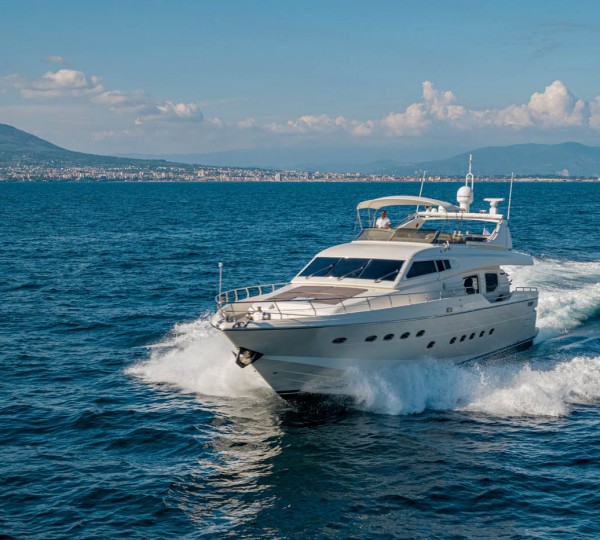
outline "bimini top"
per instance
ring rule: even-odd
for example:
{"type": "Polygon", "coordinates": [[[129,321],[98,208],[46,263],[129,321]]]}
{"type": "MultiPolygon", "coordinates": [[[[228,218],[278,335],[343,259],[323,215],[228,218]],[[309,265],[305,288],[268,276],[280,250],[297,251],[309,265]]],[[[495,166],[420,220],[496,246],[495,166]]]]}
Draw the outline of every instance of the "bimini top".
{"type": "Polygon", "coordinates": [[[383,207],[388,206],[438,206],[443,208],[448,212],[457,212],[461,210],[458,207],[450,203],[434,199],[416,196],[390,196],[364,201],[358,204],[357,211],[363,209],[370,209],[377,210],[383,207]]]}

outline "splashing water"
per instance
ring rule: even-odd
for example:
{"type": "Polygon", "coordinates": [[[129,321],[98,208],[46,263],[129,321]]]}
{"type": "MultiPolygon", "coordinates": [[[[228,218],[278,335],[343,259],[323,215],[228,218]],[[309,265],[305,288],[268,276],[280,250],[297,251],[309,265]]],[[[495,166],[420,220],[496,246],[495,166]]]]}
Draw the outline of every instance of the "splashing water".
{"type": "Polygon", "coordinates": [[[587,320],[596,317],[600,312],[600,263],[545,260],[536,260],[534,266],[518,268],[513,274],[513,286],[538,286],[540,290],[538,309],[537,325],[541,330],[536,342],[545,340],[549,338],[572,330],[587,320]]]}
{"type": "MultiPolygon", "coordinates": [[[[347,371],[344,378],[343,392],[350,395],[358,409],[387,414],[415,414],[427,409],[442,410],[456,409],[500,416],[562,416],[568,414],[575,403],[596,403],[600,398],[600,357],[579,357],[534,369],[530,366],[507,361],[501,364],[482,364],[459,366],[436,360],[410,362],[375,372],[369,372],[352,368],[347,371]]],[[[241,369],[233,362],[230,343],[208,324],[206,316],[193,322],[176,325],[168,339],[152,347],[150,359],[128,369],[127,373],[150,383],[170,384],[184,391],[209,396],[262,398],[273,395],[266,382],[250,369],[241,369]]],[[[597,314],[600,306],[600,265],[596,263],[581,263],[544,260],[531,267],[521,268],[511,273],[515,285],[537,285],[541,289],[538,310],[539,342],[572,330],[597,314]]]]}
{"type": "Polygon", "coordinates": [[[457,366],[434,360],[428,360],[406,364],[374,373],[357,370],[347,370],[344,392],[350,394],[358,409],[387,414],[415,414],[427,409],[440,410],[461,410],[484,413],[496,416],[543,416],[556,417],[568,414],[573,405],[596,403],[600,401],[600,357],[576,357],[569,361],[557,364],[551,370],[533,369],[528,365],[518,364],[457,366]]]}
{"type": "Polygon", "coordinates": [[[508,386],[497,385],[493,379],[465,409],[503,416],[525,415],[530,416],[563,416],[569,413],[572,406],[579,404],[594,404],[600,402],[600,357],[576,357],[569,361],[556,364],[553,369],[546,371],[532,369],[528,364],[512,375],[508,386]]]}
{"type": "Polygon", "coordinates": [[[223,336],[203,317],[193,322],[177,324],[172,331],[168,339],[152,347],[150,359],[130,367],[126,373],[150,383],[158,383],[174,385],[185,392],[195,393],[210,396],[237,397],[250,397],[259,395],[269,388],[265,381],[252,370],[239,368],[233,360],[231,346],[223,336]]]}

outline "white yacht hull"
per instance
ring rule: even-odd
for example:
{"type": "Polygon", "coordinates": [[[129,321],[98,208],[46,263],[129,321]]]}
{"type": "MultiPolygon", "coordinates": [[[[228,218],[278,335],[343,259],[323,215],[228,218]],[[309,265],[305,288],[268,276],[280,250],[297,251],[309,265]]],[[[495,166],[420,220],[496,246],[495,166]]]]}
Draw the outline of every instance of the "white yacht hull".
{"type": "Polygon", "coordinates": [[[236,355],[245,349],[256,355],[247,369],[255,369],[275,391],[284,396],[300,393],[343,393],[343,375],[346,369],[352,367],[371,370],[425,358],[445,359],[454,362],[461,362],[531,345],[537,333],[535,326],[537,299],[537,292],[515,292],[511,298],[500,302],[490,303],[481,294],[363,312],[317,318],[289,319],[251,323],[243,328],[226,327],[216,324],[234,346],[236,355]]]}

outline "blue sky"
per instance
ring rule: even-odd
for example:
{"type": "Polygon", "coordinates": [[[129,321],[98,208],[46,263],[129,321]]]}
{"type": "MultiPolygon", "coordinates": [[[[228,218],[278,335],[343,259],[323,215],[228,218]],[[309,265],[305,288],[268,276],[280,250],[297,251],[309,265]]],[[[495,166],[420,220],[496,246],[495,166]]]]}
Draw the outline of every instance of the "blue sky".
{"type": "Polygon", "coordinates": [[[486,145],[575,140],[600,145],[600,3],[592,0],[552,1],[325,1],[279,2],[269,1],[53,1],[3,0],[0,21],[0,120],[72,149],[100,153],[174,154],[220,152],[245,149],[277,159],[278,150],[286,159],[357,162],[384,158],[402,160],[435,158],[486,145]]]}

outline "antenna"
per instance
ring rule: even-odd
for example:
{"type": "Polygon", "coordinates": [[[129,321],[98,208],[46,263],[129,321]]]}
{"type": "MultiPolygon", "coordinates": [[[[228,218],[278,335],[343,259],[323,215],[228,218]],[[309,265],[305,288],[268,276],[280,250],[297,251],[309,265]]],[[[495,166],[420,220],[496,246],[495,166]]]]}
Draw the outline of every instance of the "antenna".
{"type": "Polygon", "coordinates": [[[219,272],[219,305],[222,301],[222,296],[221,298],[222,290],[222,278],[223,266],[223,262],[219,262],[218,264],[219,272]]]}
{"type": "Polygon", "coordinates": [[[507,221],[510,219],[510,215],[512,198],[512,194],[514,177],[514,173],[515,172],[511,173],[510,187],[508,205],[507,217],[507,221]]]}
{"type": "MultiPolygon", "coordinates": [[[[424,170],[423,169],[423,174],[422,176],[420,188],[419,193],[419,197],[421,197],[425,180],[425,175],[426,171],[424,170]]],[[[420,207],[418,204],[415,211],[418,212],[420,207]]]]}
{"type": "Polygon", "coordinates": [[[426,172],[424,169],[421,181],[420,189],[419,193],[419,197],[423,196],[422,195],[423,188],[425,180],[425,176],[426,172]]]}
{"type": "Polygon", "coordinates": [[[465,185],[468,186],[468,183],[470,179],[471,181],[471,188],[473,191],[474,187],[474,176],[472,173],[472,154],[469,154],[469,167],[468,172],[465,179],[465,185]]]}

